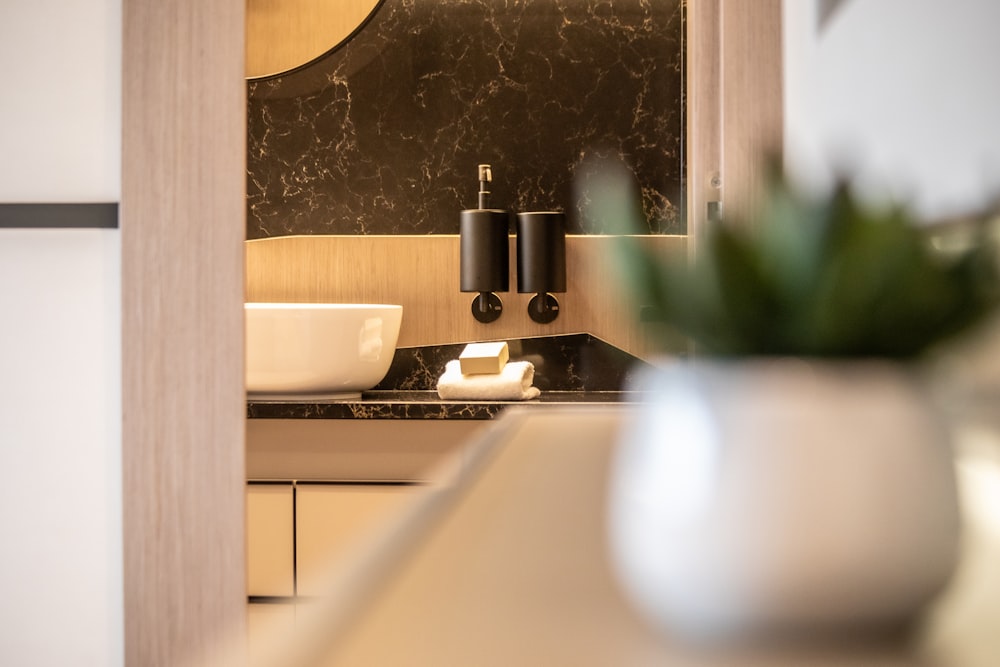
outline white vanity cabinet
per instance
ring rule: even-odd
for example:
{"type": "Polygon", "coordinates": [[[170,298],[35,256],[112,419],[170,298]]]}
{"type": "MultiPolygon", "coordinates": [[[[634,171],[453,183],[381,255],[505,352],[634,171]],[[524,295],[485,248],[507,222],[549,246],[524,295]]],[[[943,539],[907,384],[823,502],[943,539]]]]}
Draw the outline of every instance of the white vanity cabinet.
{"type": "Polygon", "coordinates": [[[294,530],[294,485],[290,482],[276,483],[251,483],[247,485],[246,500],[247,523],[246,528],[247,552],[247,592],[249,597],[291,597],[295,595],[294,530]]]}
{"type": "Polygon", "coordinates": [[[247,607],[247,647],[251,665],[260,664],[274,664],[273,660],[268,662],[265,656],[273,655],[275,645],[283,645],[295,628],[296,614],[296,605],[292,602],[251,602],[247,607]]]}
{"type": "Polygon", "coordinates": [[[333,419],[307,418],[268,419],[255,418],[247,420],[246,438],[247,472],[248,479],[370,482],[414,482],[449,483],[462,468],[462,445],[484,430],[491,422],[487,420],[457,419],[333,419]]]}
{"type": "Polygon", "coordinates": [[[482,420],[331,419],[248,419],[247,424],[247,519],[248,595],[251,600],[265,598],[270,602],[324,594],[328,570],[358,542],[372,534],[411,497],[429,486],[451,484],[464,465],[463,445],[490,422],[482,420]]]}
{"type": "Polygon", "coordinates": [[[410,498],[426,486],[410,483],[335,483],[250,481],[247,486],[247,593],[250,600],[271,604],[293,601],[295,597],[323,595],[327,590],[325,584],[329,571],[359,543],[373,535],[410,498]]]}
{"type": "Polygon", "coordinates": [[[251,655],[262,654],[273,637],[286,635],[294,626],[295,617],[294,510],[294,485],[287,481],[278,483],[249,483],[246,490],[247,591],[249,599],[247,622],[248,649],[251,655]]]}
{"type": "Polygon", "coordinates": [[[385,528],[387,520],[417,494],[435,486],[452,484],[465,465],[464,446],[490,425],[487,419],[351,419],[306,417],[302,418],[251,418],[247,420],[247,454],[248,648],[252,662],[295,627],[296,619],[310,599],[330,592],[328,581],[339,559],[347,557],[359,543],[385,528]]]}
{"type": "Polygon", "coordinates": [[[297,595],[301,597],[317,596],[329,593],[328,575],[357,545],[370,538],[383,527],[388,519],[402,508],[403,504],[424,487],[408,484],[383,483],[379,484],[331,484],[301,483],[296,486],[296,573],[297,595]]]}
{"type": "Polygon", "coordinates": [[[354,546],[379,529],[392,513],[401,507],[409,497],[426,487],[414,484],[384,483],[374,484],[340,483],[264,482],[248,482],[246,494],[247,534],[248,649],[251,656],[264,655],[271,643],[294,630],[298,602],[330,593],[327,579],[339,560],[349,554],[354,546]]]}

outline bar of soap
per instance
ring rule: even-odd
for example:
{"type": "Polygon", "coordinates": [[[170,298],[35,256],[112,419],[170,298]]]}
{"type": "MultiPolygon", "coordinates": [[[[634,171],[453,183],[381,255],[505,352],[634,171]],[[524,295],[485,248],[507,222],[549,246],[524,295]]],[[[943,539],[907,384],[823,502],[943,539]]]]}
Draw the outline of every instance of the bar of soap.
{"type": "Polygon", "coordinates": [[[490,342],[486,343],[473,343],[466,345],[459,357],[461,371],[463,375],[483,374],[499,374],[503,369],[509,358],[508,344],[504,342],[490,342]]]}

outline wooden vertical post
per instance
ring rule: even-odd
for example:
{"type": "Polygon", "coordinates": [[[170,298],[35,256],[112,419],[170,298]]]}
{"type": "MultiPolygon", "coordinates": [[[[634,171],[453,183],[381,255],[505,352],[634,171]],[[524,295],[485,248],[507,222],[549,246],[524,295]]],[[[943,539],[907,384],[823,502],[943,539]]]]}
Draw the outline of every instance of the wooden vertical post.
{"type": "Polygon", "coordinates": [[[245,232],[245,152],[244,5],[243,0],[123,0],[123,165],[121,219],[122,247],[123,455],[125,655],[127,665],[241,664],[245,662],[244,449],[245,405],[243,391],[243,247],[245,232]]]}

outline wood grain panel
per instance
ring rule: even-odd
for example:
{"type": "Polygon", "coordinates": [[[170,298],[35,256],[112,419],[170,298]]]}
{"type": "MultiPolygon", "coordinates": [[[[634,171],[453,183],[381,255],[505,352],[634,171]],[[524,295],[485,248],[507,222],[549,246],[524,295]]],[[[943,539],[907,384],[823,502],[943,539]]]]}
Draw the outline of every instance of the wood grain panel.
{"type": "Polygon", "coordinates": [[[779,155],[782,148],[783,124],[781,0],[760,0],[750,3],[743,0],[722,0],[719,29],[719,39],[721,90],[721,138],[724,215],[730,220],[747,220],[760,206],[764,190],[767,154],[779,155]]]}
{"type": "Polygon", "coordinates": [[[720,0],[697,0],[687,2],[686,51],[687,76],[686,80],[687,154],[687,189],[688,233],[691,238],[689,252],[695,252],[700,238],[704,235],[709,202],[721,202],[721,78],[720,27],[720,0]]]}
{"type": "MultiPolygon", "coordinates": [[[[644,357],[657,348],[646,326],[639,322],[637,306],[624,296],[620,277],[613,259],[615,238],[603,236],[571,236],[567,238],[567,293],[557,295],[561,308],[559,317],[549,325],[534,323],[526,313],[531,294],[501,293],[505,311],[497,321],[487,324],[478,323],[469,312],[474,294],[459,291],[459,236],[297,236],[255,240],[246,242],[247,301],[390,303],[404,305],[403,321],[398,345],[404,347],[587,332],[634,354],[644,357]]],[[[686,236],[648,236],[641,239],[670,261],[684,261],[686,236]]],[[[515,237],[510,237],[511,287],[516,290],[515,237]]]]}
{"type": "Polygon", "coordinates": [[[244,0],[175,0],[168,2],[125,0],[123,7],[123,167],[121,215],[123,307],[123,480],[125,661],[127,665],[245,664],[244,432],[242,275],[245,197],[245,90],[243,54],[244,0]]]}
{"type": "Polygon", "coordinates": [[[731,220],[745,220],[760,207],[765,181],[765,160],[769,154],[781,155],[783,129],[781,0],[771,0],[749,3],[739,0],[700,0],[687,3],[688,186],[689,226],[692,252],[707,229],[708,202],[721,202],[724,218],[731,220]]]}

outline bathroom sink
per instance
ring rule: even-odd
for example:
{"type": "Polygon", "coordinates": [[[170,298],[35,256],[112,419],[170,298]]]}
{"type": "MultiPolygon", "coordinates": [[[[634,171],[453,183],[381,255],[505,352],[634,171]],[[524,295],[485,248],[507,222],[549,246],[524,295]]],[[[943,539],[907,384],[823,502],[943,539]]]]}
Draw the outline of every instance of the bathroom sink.
{"type": "Polygon", "coordinates": [[[374,387],[386,374],[393,358],[401,324],[402,306],[378,304],[283,303],[246,303],[246,386],[249,398],[304,399],[333,399],[358,397],[362,391],[374,387]]]}

